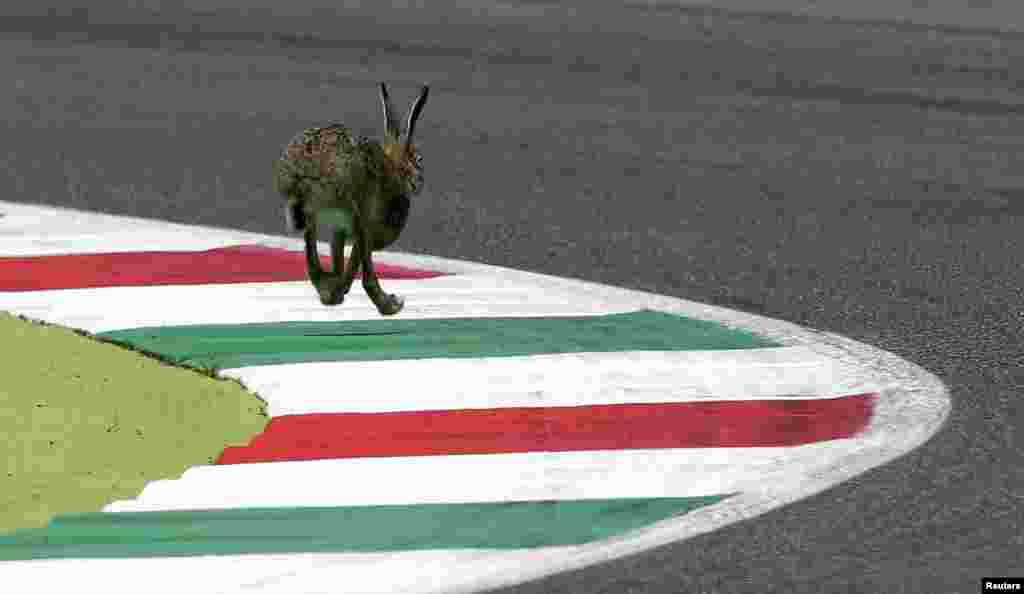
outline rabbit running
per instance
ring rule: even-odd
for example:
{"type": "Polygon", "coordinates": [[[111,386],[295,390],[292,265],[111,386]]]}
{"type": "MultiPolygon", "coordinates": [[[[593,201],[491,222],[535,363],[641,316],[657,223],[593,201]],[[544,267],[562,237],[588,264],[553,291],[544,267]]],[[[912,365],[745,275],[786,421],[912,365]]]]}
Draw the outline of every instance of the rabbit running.
{"type": "Polygon", "coordinates": [[[294,137],[286,147],[283,156],[274,163],[274,189],[288,199],[285,214],[289,231],[304,233],[307,272],[324,305],[337,305],[343,302],[359,266],[363,268],[362,283],[365,291],[382,315],[394,315],[403,308],[403,298],[383,292],[373,267],[372,252],[387,247],[396,241],[407,223],[411,204],[410,198],[422,191],[423,179],[422,157],[412,141],[416,123],[428,96],[429,87],[425,85],[410,109],[404,134],[400,131],[389,97],[386,85],[381,83],[380,96],[385,122],[385,134],[382,142],[354,136],[348,128],[340,124],[309,128],[294,137]],[[318,224],[332,229],[329,237],[334,272],[323,271],[317,250],[318,224]],[[346,267],[343,248],[350,235],[353,247],[346,267]]]}

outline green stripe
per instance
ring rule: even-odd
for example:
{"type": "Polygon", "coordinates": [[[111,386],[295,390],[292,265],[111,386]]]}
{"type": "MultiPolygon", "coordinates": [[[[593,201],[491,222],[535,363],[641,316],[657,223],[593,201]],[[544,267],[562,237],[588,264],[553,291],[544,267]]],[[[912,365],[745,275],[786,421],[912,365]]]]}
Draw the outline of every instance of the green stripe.
{"type": "Polygon", "coordinates": [[[357,321],[260,323],[232,325],[196,325],[141,328],[104,332],[99,337],[163,357],[179,364],[211,369],[319,361],[347,361],[404,359],[497,357],[579,352],[717,350],[774,347],[781,344],[715,323],[654,311],[645,311],[597,316],[512,318],[388,319],[357,321]]]}
{"type": "Polygon", "coordinates": [[[478,548],[509,549],[583,544],[617,535],[721,501],[730,495],[688,498],[660,498],[464,504],[440,504],[323,508],[276,508],[215,511],[191,511],[81,514],[57,517],[47,528],[17,532],[0,538],[0,561],[54,558],[122,558],[275,553],[395,551],[478,548]]]}

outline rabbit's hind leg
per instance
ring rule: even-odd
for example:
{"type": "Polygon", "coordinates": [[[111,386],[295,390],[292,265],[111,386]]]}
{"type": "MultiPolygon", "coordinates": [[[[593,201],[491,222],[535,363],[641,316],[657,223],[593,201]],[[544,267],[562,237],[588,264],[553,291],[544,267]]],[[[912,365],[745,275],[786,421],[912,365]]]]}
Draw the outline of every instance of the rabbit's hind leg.
{"type": "Polygon", "coordinates": [[[308,278],[316,289],[323,305],[330,306],[337,305],[343,302],[344,294],[341,290],[341,276],[336,273],[326,272],[322,269],[317,248],[317,237],[314,226],[309,226],[304,234],[305,242],[305,253],[308,278]]]}
{"type": "Polygon", "coordinates": [[[337,290],[342,298],[347,295],[353,283],[355,275],[360,267],[360,254],[358,242],[354,242],[350,258],[346,261],[344,254],[344,247],[349,234],[343,229],[335,229],[330,239],[334,275],[338,280],[337,290]]]}
{"type": "Polygon", "coordinates": [[[345,271],[342,277],[341,288],[343,294],[347,295],[350,290],[354,280],[355,275],[358,271],[361,265],[361,256],[359,243],[356,240],[353,244],[350,257],[349,257],[345,271]]]}
{"type": "Polygon", "coordinates": [[[357,217],[356,226],[356,239],[363,267],[362,283],[365,291],[378,310],[381,315],[388,316],[397,314],[403,308],[404,302],[403,298],[397,295],[385,293],[381,287],[372,261],[371,240],[361,222],[357,217]]]}

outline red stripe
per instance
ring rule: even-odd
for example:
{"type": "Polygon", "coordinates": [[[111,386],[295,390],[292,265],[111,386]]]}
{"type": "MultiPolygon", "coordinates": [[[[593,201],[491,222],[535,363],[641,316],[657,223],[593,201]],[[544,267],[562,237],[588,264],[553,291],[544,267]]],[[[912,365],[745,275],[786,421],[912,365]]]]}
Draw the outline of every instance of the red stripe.
{"type": "Polygon", "coordinates": [[[374,413],[312,414],[274,417],[265,431],[248,446],[227,448],[217,464],[228,464],[364,457],[408,456],[625,449],[789,446],[850,437],[866,428],[874,406],[875,394],[863,394],[831,399],[776,401],[733,401],[536,408],[516,408],[374,413]]]}
{"type": "MultiPolygon", "coordinates": [[[[240,245],[201,251],[145,252],[19,257],[0,257],[0,291],[21,291],[128,286],[183,285],[294,281],[307,279],[303,253],[257,245],[240,245]]],[[[444,273],[376,263],[375,268],[382,279],[419,279],[440,276],[444,273]]],[[[323,264],[329,266],[329,258],[321,257],[323,264]]]]}

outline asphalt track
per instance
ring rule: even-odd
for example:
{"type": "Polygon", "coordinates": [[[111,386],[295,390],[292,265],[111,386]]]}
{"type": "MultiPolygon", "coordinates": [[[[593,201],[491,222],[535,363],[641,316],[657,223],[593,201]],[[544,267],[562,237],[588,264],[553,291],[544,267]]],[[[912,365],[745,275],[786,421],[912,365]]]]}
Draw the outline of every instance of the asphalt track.
{"type": "Polygon", "coordinates": [[[821,494],[747,522],[636,556],[511,589],[516,592],[628,593],[731,592],[974,592],[984,575],[1023,575],[1024,456],[1018,430],[1024,418],[1024,291],[1020,231],[1024,208],[1024,179],[1014,172],[1021,138],[1024,37],[1004,2],[990,14],[1006,31],[988,30],[971,8],[968,28],[923,19],[886,25],[899,1],[847,20],[773,13],[643,4],[431,2],[429,10],[352,7],[343,20],[309,10],[346,3],[301,0],[270,10],[205,9],[228,2],[165,2],[161,12],[67,9],[46,17],[46,1],[0,13],[0,62],[7,89],[0,97],[3,131],[1,195],[7,199],[275,233],[283,231],[280,202],[270,189],[270,164],[292,133],[313,122],[340,120],[375,135],[380,128],[373,84],[391,80],[394,100],[407,105],[420,81],[434,85],[420,127],[428,186],[397,249],[567,276],[708,302],[846,335],[917,363],[948,383],[954,407],[946,427],[921,449],[821,494]]]}

